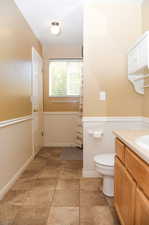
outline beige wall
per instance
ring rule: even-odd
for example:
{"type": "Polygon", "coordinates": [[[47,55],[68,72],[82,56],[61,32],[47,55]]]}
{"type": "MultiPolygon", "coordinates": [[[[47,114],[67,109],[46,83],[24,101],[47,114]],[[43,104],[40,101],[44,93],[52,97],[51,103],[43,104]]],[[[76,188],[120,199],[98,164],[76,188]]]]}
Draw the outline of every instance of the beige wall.
{"type": "Polygon", "coordinates": [[[54,102],[54,100],[58,101],[69,100],[77,100],[77,98],[50,98],[48,97],[49,83],[49,67],[48,61],[49,59],[64,58],[81,58],[82,49],[81,46],[73,46],[65,45],[67,46],[62,45],[64,46],[55,46],[48,48],[44,48],[43,52],[44,62],[44,111],[49,112],[47,111],[56,112],[74,111],[78,111],[79,107],[78,103],[58,102],[54,102]]]}
{"type": "MultiPolygon", "coordinates": [[[[149,31],[149,0],[144,0],[142,6],[142,12],[143,28],[143,34],[145,31],[149,31]]],[[[145,117],[149,117],[149,88],[147,88],[145,89],[144,102],[144,115],[145,117]]],[[[149,79],[145,81],[147,82],[148,83],[149,83],[149,79]]]]}
{"type": "Polygon", "coordinates": [[[131,84],[127,78],[127,54],[128,50],[134,42],[141,34],[142,27],[141,26],[141,6],[137,3],[127,1],[125,2],[119,3],[115,1],[102,3],[97,0],[93,0],[89,5],[85,7],[84,14],[84,75],[85,79],[84,90],[84,116],[142,116],[143,101],[143,97],[135,92],[131,84]],[[107,91],[107,101],[103,102],[99,100],[99,91],[107,91]]]}
{"type": "Polygon", "coordinates": [[[35,37],[19,10],[15,5],[14,1],[10,0],[1,0],[0,5],[0,121],[14,118],[27,115],[31,113],[31,104],[30,100],[31,92],[31,68],[32,46],[34,46],[41,55],[41,46],[39,42],[35,37]]]}

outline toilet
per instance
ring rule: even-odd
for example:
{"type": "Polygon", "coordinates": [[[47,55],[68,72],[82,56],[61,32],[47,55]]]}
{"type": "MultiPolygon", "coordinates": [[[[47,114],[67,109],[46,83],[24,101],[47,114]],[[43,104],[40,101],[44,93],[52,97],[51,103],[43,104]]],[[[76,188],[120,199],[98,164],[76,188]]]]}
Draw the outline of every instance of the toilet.
{"type": "Polygon", "coordinates": [[[106,196],[113,197],[114,195],[114,162],[115,154],[113,153],[108,153],[106,154],[101,154],[97,155],[94,157],[94,161],[96,166],[96,170],[103,178],[103,192],[106,196]]]}

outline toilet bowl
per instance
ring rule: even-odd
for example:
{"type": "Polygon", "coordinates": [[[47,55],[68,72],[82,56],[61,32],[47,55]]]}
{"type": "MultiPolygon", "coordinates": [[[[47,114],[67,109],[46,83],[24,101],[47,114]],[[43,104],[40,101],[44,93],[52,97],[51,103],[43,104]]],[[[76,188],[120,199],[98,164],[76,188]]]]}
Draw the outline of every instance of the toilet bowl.
{"type": "Polygon", "coordinates": [[[103,178],[103,193],[107,196],[111,197],[114,196],[114,160],[115,154],[113,153],[106,153],[108,154],[103,154],[97,155],[94,157],[94,161],[96,166],[96,170],[103,178]]]}

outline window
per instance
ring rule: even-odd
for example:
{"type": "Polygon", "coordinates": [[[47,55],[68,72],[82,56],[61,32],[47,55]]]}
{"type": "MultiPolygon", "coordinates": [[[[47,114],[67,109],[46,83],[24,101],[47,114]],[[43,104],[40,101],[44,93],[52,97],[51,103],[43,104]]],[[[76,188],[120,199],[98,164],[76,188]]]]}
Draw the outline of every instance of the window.
{"type": "Polygon", "coordinates": [[[49,96],[52,97],[76,97],[80,95],[81,76],[82,72],[82,61],[80,60],[53,60],[49,62],[49,96]]]}

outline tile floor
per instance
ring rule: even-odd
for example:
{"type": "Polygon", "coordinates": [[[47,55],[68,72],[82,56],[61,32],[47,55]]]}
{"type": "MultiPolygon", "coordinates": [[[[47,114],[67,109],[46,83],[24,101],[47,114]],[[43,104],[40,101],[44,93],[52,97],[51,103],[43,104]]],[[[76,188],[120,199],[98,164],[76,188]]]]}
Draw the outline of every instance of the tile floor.
{"type": "Polygon", "coordinates": [[[31,163],[26,170],[5,197],[0,203],[0,225],[119,225],[119,223],[113,207],[113,199],[107,198],[101,193],[101,180],[93,178],[81,178],[82,160],[60,160],[60,156],[64,148],[44,148],[39,153],[35,159],[31,163]]]}

